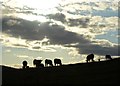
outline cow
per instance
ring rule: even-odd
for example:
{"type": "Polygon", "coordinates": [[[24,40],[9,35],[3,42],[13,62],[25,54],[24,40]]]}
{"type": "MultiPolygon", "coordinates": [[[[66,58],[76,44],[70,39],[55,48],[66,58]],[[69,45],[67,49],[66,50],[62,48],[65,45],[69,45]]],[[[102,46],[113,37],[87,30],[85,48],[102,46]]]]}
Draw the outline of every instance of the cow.
{"type": "Polygon", "coordinates": [[[105,56],[106,60],[109,59],[107,60],[112,60],[111,56],[109,55],[107,55],[105,56]]]}
{"type": "Polygon", "coordinates": [[[45,64],[46,68],[48,66],[53,66],[52,60],[48,59],[45,60],[45,64]]]}
{"type": "Polygon", "coordinates": [[[34,59],[33,62],[33,64],[37,67],[35,68],[43,67],[45,66],[41,63],[42,61],[43,60],[38,60],[34,59]]]}
{"type": "Polygon", "coordinates": [[[22,62],[23,66],[22,68],[25,69],[25,68],[29,68],[30,67],[26,65],[28,64],[27,61],[24,61],[22,62]]]}
{"type": "Polygon", "coordinates": [[[60,65],[61,67],[62,63],[60,59],[54,59],[54,62],[55,66],[60,65]]]}
{"type": "Polygon", "coordinates": [[[91,59],[93,63],[94,61],[94,54],[89,54],[86,58],[87,64],[91,59]]]}

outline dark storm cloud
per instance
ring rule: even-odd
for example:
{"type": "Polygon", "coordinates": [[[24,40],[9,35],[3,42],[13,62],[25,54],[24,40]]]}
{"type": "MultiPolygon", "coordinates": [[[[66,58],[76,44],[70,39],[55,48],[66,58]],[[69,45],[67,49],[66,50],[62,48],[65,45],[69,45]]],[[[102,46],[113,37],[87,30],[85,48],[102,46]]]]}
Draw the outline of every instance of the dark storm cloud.
{"type": "MultiPolygon", "coordinates": [[[[2,22],[3,25],[1,26],[3,27],[2,32],[11,35],[9,36],[18,37],[22,37],[20,38],[33,41],[36,40],[41,40],[46,36],[50,39],[50,43],[53,44],[60,44],[64,46],[64,44],[79,43],[79,45],[69,46],[65,46],[68,47],[73,47],[78,48],[80,54],[86,54],[93,53],[99,55],[104,55],[109,54],[115,56],[120,55],[118,52],[119,51],[118,48],[120,46],[115,45],[117,46],[109,47],[102,47],[102,45],[94,44],[88,40],[87,40],[82,36],[84,35],[79,35],[76,33],[75,33],[68,31],[65,30],[65,27],[58,25],[52,22],[48,22],[42,23],[35,21],[28,21],[26,20],[7,17],[3,17],[2,22]]],[[[22,46],[20,45],[13,45],[16,46],[22,46]]],[[[35,49],[37,48],[36,46],[35,49]]],[[[26,47],[25,45],[24,47],[26,47]]]]}
{"type": "Polygon", "coordinates": [[[12,35],[14,37],[19,37],[20,36],[25,39],[38,39],[38,37],[36,35],[36,31],[34,30],[38,28],[38,24],[40,23],[36,22],[31,22],[26,20],[13,18],[6,17],[2,19],[2,29],[3,33],[6,33],[12,35]],[[19,22],[19,24],[15,24],[9,25],[11,24],[7,23],[11,21],[15,21],[19,22]],[[33,35],[35,36],[32,36],[33,35]]]}
{"type": "Polygon", "coordinates": [[[66,22],[66,18],[65,20],[66,16],[64,14],[60,13],[55,13],[57,14],[50,14],[46,16],[50,19],[52,19],[63,22],[63,23],[66,22]]]}
{"type": "Polygon", "coordinates": [[[90,21],[90,19],[88,18],[75,18],[77,19],[72,18],[66,19],[66,15],[65,15],[62,13],[58,13],[54,14],[50,14],[46,16],[48,19],[53,19],[54,20],[61,21],[63,23],[68,25],[69,26],[73,26],[71,27],[76,26],[83,27],[83,28],[87,27],[90,21]]]}
{"type": "Polygon", "coordinates": [[[68,25],[71,26],[76,26],[87,27],[90,20],[89,18],[81,18],[77,19],[68,19],[68,25]]]}
{"type": "Polygon", "coordinates": [[[120,56],[120,52],[119,54],[120,50],[119,51],[120,46],[118,45],[116,45],[112,47],[106,47],[100,46],[102,45],[87,43],[89,44],[82,44],[71,46],[66,46],[69,47],[73,47],[78,48],[80,54],[88,54],[93,53],[97,55],[103,55],[103,56],[107,54],[109,54],[113,56],[120,56]]]}
{"type": "Polygon", "coordinates": [[[18,47],[22,47],[27,48],[28,46],[27,45],[17,44],[12,44],[13,46],[18,47]]]}
{"type": "MultiPolygon", "coordinates": [[[[109,54],[113,56],[119,56],[120,54],[118,52],[118,47],[120,47],[120,46],[108,47],[103,47],[99,45],[89,45],[84,47],[88,47],[86,48],[80,49],[81,54],[82,53],[86,53],[86,54],[90,52],[98,55],[104,55],[109,54]]],[[[81,47],[80,46],[80,48],[81,48],[81,47]]]]}
{"type": "Polygon", "coordinates": [[[62,44],[77,43],[77,42],[82,43],[88,43],[89,41],[84,38],[83,35],[79,35],[75,33],[68,31],[66,31],[64,27],[53,23],[54,22],[50,22],[40,23],[36,21],[29,21],[21,19],[17,19],[6,17],[7,18],[3,18],[3,33],[6,33],[12,35],[14,37],[19,37],[19,35],[22,39],[31,40],[40,40],[44,38],[46,35],[49,38],[51,43],[56,44],[62,44]],[[8,23],[6,22],[12,22],[10,21],[15,21],[15,22],[14,24],[8,23]],[[18,22],[20,23],[15,23],[18,22]]]}

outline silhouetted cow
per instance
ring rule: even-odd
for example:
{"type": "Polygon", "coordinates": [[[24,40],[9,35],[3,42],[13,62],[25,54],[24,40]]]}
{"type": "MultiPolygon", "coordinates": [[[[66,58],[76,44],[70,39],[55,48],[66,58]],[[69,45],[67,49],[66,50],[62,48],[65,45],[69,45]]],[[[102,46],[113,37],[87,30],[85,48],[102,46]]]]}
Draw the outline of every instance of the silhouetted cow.
{"type": "Polygon", "coordinates": [[[34,59],[33,62],[34,65],[36,65],[36,68],[43,67],[45,66],[41,63],[42,61],[43,60],[38,60],[34,59]]]}
{"type": "Polygon", "coordinates": [[[107,55],[105,56],[106,60],[109,59],[107,60],[112,60],[111,56],[109,55],[107,55]]]}
{"type": "Polygon", "coordinates": [[[45,66],[53,66],[52,61],[53,60],[46,59],[45,62],[45,66]]]}
{"type": "Polygon", "coordinates": [[[87,63],[88,63],[91,59],[93,63],[94,61],[94,54],[89,54],[86,59],[87,63]]]}
{"type": "Polygon", "coordinates": [[[60,59],[54,59],[54,62],[55,66],[60,65],[62,65],[62,63],[60,59]]]}
{"type": "Polygon", "coordinates": [[[98,62],[100,62],[100,58],[99,57],[98,62]]]}
{"type": "Polygon", "coordinates": [[[22,63],[23,65],[23,69],[28,68],[27,63],[27,61],[23,61],[22,63]]]}

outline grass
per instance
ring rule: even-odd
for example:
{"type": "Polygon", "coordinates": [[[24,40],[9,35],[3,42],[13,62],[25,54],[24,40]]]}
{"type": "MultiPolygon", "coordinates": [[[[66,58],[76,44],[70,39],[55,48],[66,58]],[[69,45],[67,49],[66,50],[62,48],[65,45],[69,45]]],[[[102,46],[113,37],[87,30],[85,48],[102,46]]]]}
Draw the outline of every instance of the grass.
{"type": "Polygon", "coordinates": [[[119,81],[118,81],[120,69],[118,66],[120,65],[120,58],[116,58],[116,59],[105,61],[98,62],[84,63],[71,64],[59,66],[55,67],[56,66],[51,67],[47,67],[36,69],[37,68],[21,69],[17,69],[5,66],[2,66],[3,77],[2,78],[2,84],[3,86],[6,85],[48,85],[46,84],[66,85],[70,84],[82,86],[83,85],[115,85],[119,84],[119,81]]]}

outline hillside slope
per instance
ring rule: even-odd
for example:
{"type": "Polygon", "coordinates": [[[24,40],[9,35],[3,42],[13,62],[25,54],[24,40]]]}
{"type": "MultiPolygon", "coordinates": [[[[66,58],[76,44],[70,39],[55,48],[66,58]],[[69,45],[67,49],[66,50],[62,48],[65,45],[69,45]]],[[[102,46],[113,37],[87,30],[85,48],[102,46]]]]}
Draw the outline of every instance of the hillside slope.
{"type": "Polygon", "coordinates": [[[120,58],[116,58],[116,59],[105,61],[90,63],[84,63],[72,64],[60,66],[54,67],[46,67],[38,69],[34,68],[24,69],[16,69],[4,66],[2,66],[3,77],[2,78],[2,85],[36,85],[57,84],[57,85],[60,84],[62,85],[67,84],[78,84],[82,86],[83,85],[117,85],[119,81],[118,81],[120,70],[120,68],[117,66],[120,65],[120,58]]]}

